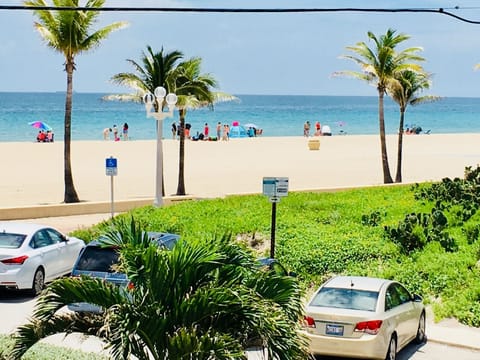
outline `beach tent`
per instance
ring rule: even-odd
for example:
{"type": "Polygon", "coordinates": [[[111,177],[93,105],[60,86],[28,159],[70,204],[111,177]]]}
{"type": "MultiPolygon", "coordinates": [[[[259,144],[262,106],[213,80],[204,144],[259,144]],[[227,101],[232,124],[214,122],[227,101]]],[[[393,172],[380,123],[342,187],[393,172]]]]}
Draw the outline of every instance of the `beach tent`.
{"type": "Polygon", "coordinates": [[[229,137],[232,138],[243,138],[248,137],[247,131],[246,130],[243,126],[239,125],[233,125],[230,129],[229,137]]]}

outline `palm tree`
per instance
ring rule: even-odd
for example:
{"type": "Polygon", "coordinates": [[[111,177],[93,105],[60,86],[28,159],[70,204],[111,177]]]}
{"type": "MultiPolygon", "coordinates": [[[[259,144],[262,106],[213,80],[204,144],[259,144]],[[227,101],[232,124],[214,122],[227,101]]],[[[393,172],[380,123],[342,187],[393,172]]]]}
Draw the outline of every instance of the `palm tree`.
{"type": "MultiPolygon", "coordinates": [[[[113,100],[141,102],[144,95],[147,93],[153,94],[157,87],[164,87],[168,93],[174,91],[174,82],[171,75],[176,68],[183,57],[183,55],[180,51],[164,52],[163,47],[159,52],[155,53],[150,46],[147,46],[147,53],[143,52],[140,64],[133,60],[126,59],[135,69],[135,73],[121,73],[114,75],[111,79],[113,83],[133,89],[136,92],[129,94],[110,95],[103,98],[107,100],[113,100]]],[[[161,185],[163,197],[165,194],[163,175],[163,151],[160,143],[157,143],[161,163],[156,165],[160,167],[162,183],[161,185]]],[[[156,121],[157,134],[161,134],[162,128],[162,121],[156,121]]],[[[157,102],[154,102],[155,111],[159,111],[157,102]]],[[[161,104],[162,109],[165,104],[161,104]]]]}
{"type": "MultiPolygon", "coordinates": [[[[108,95],[105,100],[140,101],[145,93],[154,93],[155,87],[162,86],[169,92],[174,92],[178,97],[177,106],[179,110],[180,130],[179,161],[179,173],[177,191],[176,195],[185,195],[184,166],[185,140],[184,131],[186,114],[188,109],[194,109],[202,107],[208,107],[212,109],[215,102],[237,99],[233,96],[225,93],[212,91],[217,87],[217,82],[211,74],[200,74],[201,58],[195,57],[182,62],[183,54],[177,50],[170,53],[164,53],[163,47],[159,53],[154,53],[150,46],[147,46],[148,54],[143,54],[142,60],[143,66],[132,60],[127,60],[136,68],[136,73],[121,73],[113,76],[112,81],[116,84],[132,88],[136,93],[130,94],[108,95]]],[[[162,195],[165,195],[164,186],[162,181],[162,195]]]]}
{"type": "MultiPolygon", "coordinates": [[[[67,74],[67,87],[65,105],[64,132],[64,183],[65,187],[64,202],[69,203],[80,202],[74,186],[71,165],[71,123],[73,92],[73,73],[75,69],[75,55],[94,49],[99,46],[101,41],[107,37],[111,32],[126,26],[127,22],[116,22],[90,33],[91,28],[98,18],[99,11],[61,10],[37,10],[32,10],[39,20],[34,25],[48,46],[63,54],[65,58],[65,70],[67,74]]],[[[53,0],[54,7],[78,7],[79,0],[53,0]]],[[[87,0],[86,7],[93,8],[101,8],[106,0],[87,0]]],[[[44,0],[25,1],[25,6],[42,7],[49,6],[44,0]]]]}
{"type": "Polygon", "coordinates": [[[179,241],[171,251],[152,245],[142,227],[132,219],[131,222],[119,220],[102,241],[105,245],[116,246],[120,253],[119,271],[126,273],[134,286],[130,291],[98,280],[66,278],[55,281],[40,295],[31,322],[20,327],[14,337],[15,343],[11,359],[19,359],[26,350],[42,338],[53,334],[78,332],[97,335],[110,346],[112,357],[116,359],[126,359],[134,356],[139,359],[244,359],[243,350],[256,343],[267,347],[272,359],[308,359],[308,348],[304,337],[298,332],[299,318],[302,314],[302,292],[296,279],[288,276],[282,276],[259,268],[251,253],[226,236],[208,241],[179,241]],[[105,310],[100,314],[70,314],[56,311],[70,303],[83,301],[100,305],[105,310]]]}
{"type": "Polygon", "coordinates": [[[179,175],[176,195],[185,195],[184,167],[185,149],[184,143],[185,139],[184,128],[185,130],[185,119],[188,109],[194,109],[202,107],[208,107],[213,110],[214,103],[221,101],[225,101],[237,99],[233,96],[225,93],[212,91],[218,86],[217,82],[211,74],[201,74],[201,58],[195,57],[180,64],[175,70],[172,75],[175,85],[175,92],[178,97],[177,106],[179,110],[180,132],[179,161],[179,175]]]}
{"type": "Polygon", "coordinates": [[[390,172],[388,160],[385,133],[384,106],[384,96],[389,85],[395,75],[404,70],[421,71],[420,65],[411,62],[418,61],[423,61],[424,59],[416,54],[422,48],[416,47],[411,47],[397,53],[395,49],[397,45],[409,39],[409,36],[405,34],[395,34],[396,30],[388,29],[385,35],[377,37],[371,32],[367,33],[369,39],[373,40],[375,44],[375,48],[371,49],[363,42],[359,42],[354,46],[349,46],[346,48],[357,55],[344,55],[343,58],[349,59],[360,65],[362,71],[341,71],[334,74],[351,76],[375,85],[377,89],[379,101],[379,126],[384,183],[391,183],[393,182],[390,172]]]}
{"type": "Polygon", "coordinates": [[[424,72],[416,72],[408,70],[398,74],[397,78],[391,82],[387,91],[394,101],[399,105],[400,111],[400,116],[398,137],[397,160],[397,165],[395,182],[402,182],[402,159],[403,147],[404,119],[407,106],[410,105],[414,106],[419,104],[438,100],[440,97],[431,95],[423,96],[419,96],[419,92],[430,88],[431,83],[430,79],[431,75],[424,72]]]}

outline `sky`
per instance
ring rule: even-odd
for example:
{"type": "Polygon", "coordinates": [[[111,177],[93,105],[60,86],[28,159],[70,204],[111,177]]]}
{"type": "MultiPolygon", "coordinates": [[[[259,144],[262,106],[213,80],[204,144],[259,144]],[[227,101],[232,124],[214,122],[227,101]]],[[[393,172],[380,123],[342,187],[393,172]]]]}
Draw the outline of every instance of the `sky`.
{"type": "MultiPolygon", "coordinates": [[[[359,70],[358,65],[340,56],[349,53],[345,48],[362,41],[373,47],[373,43],[367,37],[368,30],[379,36],[389,28],[411,36],[399,49],[416,46],[423,47],[424,68],[433,75],[431,88],[426,94],[450,97],[480,97],[480,71],[474,71],[475,64],[480,63],[480,25],[466,23],[445,15],[422,13],[372,13],[344,12],[268,14],[153,12],[122,12],[101,12],[97,27],[117,21],[129,21],[129,27],[112,33],[96,50],[76,56],[77,69],[74,74],[74,91],[81,92],[122,93],[130,90],[111,83],[110,78],[117,73],[134,71],[126,59],[139,61],[148,44],[157,52],[163,47],[166,51],[180,50],[187,57],[202,57],[202,72],[212,74],[218,81],[220,90],[231,94],[306,95],[343,95],[376,96],[376,88],[358,80],[331,76],[335,71],[359,70]]],[[[31,11],[0,10],[0,92],[42,92],[65,91],[66,83],[63,55],[46,46],[32,25],[36,19],[31,11]]],[[[472,20],[480,21],[480,3],[476,0],[363,0],[112,0],[106,0],[105,6],[138,7],[266,8],[442,8],[472,20]]],[[[0,5],[23,5],[22,0],[0,0],[0,5]]]]}

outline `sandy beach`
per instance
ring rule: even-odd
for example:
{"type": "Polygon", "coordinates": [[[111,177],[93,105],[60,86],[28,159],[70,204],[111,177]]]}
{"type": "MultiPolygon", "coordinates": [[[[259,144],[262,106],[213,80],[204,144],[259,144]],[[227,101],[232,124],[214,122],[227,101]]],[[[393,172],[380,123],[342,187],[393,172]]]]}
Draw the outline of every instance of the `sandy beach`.
{"type": "MultiPolygon", "coordinates": [[[[201,197],[213,197],[246,193],[262,193],[262,177],[280,176],[289,178],[289,191],[375,185],[383,184],[378,135],[348,135],[346,136],[320,137],[321,145],[319,151],[309,150],[307,144],[308,139],[303,137],[262,137],[231,140],[227,142],[200,142],[186,141],[185,152],[185,186],[188,194],[201,197]]],[[[114,200],[153,199],[154,191],[156,141],[76,141],[72,142],[71,154],[74,183],[81,201],[110,201],[111,178],[106,175],[105,159],[112,156],[118,160],[118,175],[114,177],[114,200]]],[[[63,141],[52,143],[36,143],[12,142],[0,143],[1,164],[3,168],[0,186],[0,208],[62,203],[64,191],[63,176],[63,141]]],[[[404,137],[403,183],[440,180],[445,177],[463,177],[465,166],[476,166],[480,160],[480,134],[434,134],[430,135],[410,135],[404,137]]],[[[178,176],[178,141],[167,139],[163,141],[166,195],[176,194],[178,176]]],[[[397,136],[387,136],[391,173],[394,178],[396,167],[397,136]]]]}

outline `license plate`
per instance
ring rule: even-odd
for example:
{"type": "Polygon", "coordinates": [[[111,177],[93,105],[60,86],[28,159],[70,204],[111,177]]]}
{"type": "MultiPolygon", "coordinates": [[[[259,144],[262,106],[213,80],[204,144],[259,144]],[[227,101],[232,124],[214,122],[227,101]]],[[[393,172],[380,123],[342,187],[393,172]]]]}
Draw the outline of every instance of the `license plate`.
{"type": "Polygon", "coordinates": [[[343,336],[344,332],[344,326],[342,325],[326,324],[326,335],[343,336]]]}

